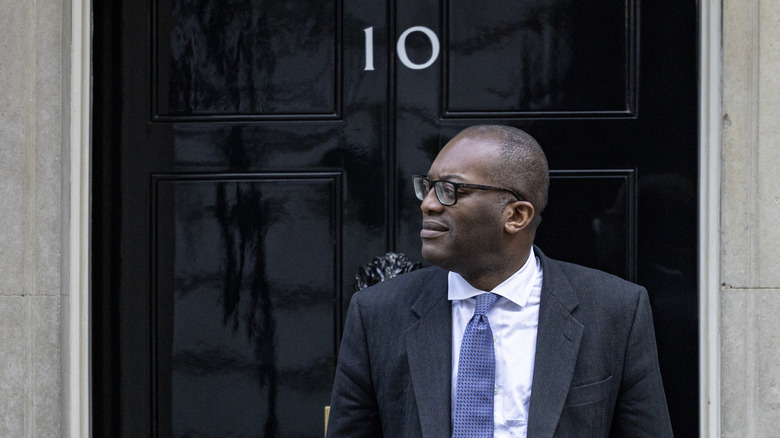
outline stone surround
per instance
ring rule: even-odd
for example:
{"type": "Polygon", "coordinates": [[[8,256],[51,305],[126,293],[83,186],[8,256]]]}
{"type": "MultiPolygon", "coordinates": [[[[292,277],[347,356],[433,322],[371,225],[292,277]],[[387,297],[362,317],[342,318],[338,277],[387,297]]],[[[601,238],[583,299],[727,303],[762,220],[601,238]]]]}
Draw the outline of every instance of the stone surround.
{"type": "Polygon", "coordinates": [[[61,310],[63,301],[62,272],[63,209],[63,54],[62,39],[63,6],[61,2],[0,0],[0,124],[0,269],[0,437],[54,437],[62,435],[62,323],[61,310]]]}
{"type": "Polygon", "coordinates": [[[721,203],[721,434],[725,437],[762,437],[777,436],[777,425],[780,420],[780,311],[780,193],[780,69],[780,2],[768,0],[723,0],[723,129],[721,203]]]}

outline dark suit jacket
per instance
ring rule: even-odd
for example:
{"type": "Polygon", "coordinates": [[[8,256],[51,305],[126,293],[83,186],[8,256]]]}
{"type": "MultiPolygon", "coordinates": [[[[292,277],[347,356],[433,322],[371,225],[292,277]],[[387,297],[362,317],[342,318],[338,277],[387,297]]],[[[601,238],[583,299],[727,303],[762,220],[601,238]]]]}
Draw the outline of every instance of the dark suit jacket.
{"type": "MultiPolygon", "coordinates": [[[[603,272],[550,259],[535,247],[543,269],[543,274],[536,354],[528,423],[528,437],[669,437],[672,433],[658,363],[652,317],[647,294],[644,288],[603,272]]],[[[328,431],[328,437],[449,437],[451,433],[451,305],[447,298],[447,271],[433,267],[401,275],[355,294],[350,304],[336,372],[328,431]]]]}

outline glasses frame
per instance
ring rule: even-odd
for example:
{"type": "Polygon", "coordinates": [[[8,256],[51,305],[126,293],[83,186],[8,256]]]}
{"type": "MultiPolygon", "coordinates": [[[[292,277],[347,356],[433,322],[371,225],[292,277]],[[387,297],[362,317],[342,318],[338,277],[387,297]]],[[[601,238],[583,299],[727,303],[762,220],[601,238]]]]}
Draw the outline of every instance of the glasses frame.
{"type": "Polygon", "coordinates": [[[460,188],[474,189],[479,190],[490,190],[505,191],[511,193],[519,201],[525,202],[526,200],[514,190],[509,188],[490,185],[466,183],[459,183],[446,180],[434,180],[422,175],[413,175],[413,185],[418,200],[423,201],[431,189],[433,189],[439,202],[440,203],[445,206],[452,206],[456,204],[458,199],[458,192],[460,188]],[[450,184],[455,187],[454,194],[454,199],[452,203],[447,203],[442,200],[443,195],[440,188],[442,183],[450,184]],[[416,187],[418,179],[423,180],[428,182],[430,186],[428,192],[422,194],[418,193],[416,187]]]}

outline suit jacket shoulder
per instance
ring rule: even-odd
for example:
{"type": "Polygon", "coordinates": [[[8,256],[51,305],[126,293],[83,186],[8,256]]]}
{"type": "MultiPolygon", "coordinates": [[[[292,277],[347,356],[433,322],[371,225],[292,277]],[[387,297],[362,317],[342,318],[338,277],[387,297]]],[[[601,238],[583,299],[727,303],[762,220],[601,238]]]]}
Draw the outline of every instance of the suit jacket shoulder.
{"type": "Polygon", "coordinates": [[[647,292],[643,287],[601,271],[548,258],[537,249],[543,267],[543,281],[534,376],[529,419],[529,436],[576,436],[588,423],[589,436],[671,436],[668,412],[658,366],[651,312],[647,292]]]}
{"type": "Polygon", "coordinates": [[[554,289],[560,287],[563,279],[571,286],[579,299],[592,294],[602,298],[607,298],[621,302],[626,299],[634,300],[644,291],[643,287],[614,275],[595,269],[576,264],[548,258],[542,254],[545,286],[554,289]]]}
{"type": "Polygon", "coordinates": [[[352,298],[361,308],[364,314],[368,312],[378,312],[386,314],[397,314],[407,312],[420,301],[416,308],[422,307],[421,311],[425,312],[427,304],[433,305],[441,299],[446,299],[447,289],[447,272],[439,267],[433,266],[403,274],[384,281],[355,293],[352,298]]]}

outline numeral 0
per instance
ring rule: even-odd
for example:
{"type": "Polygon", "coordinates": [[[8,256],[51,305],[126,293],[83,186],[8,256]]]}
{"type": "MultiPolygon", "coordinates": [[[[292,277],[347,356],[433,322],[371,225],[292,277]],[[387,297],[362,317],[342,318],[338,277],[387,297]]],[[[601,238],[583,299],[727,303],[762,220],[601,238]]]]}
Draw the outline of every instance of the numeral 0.
{"type": "MultiPolygon", "coordinates": [[[[399,38],[396,47],[397,54],[402,63],[408,68],[415,70],[419,70],[424,69],[432,65],[438,57],[440,50],[440,45],[437,35],[429,28],[422,26],[414,26],[403,32],[399,38]],[[411,61],[408,56],[406,50],[406,38],[413,32],[421,32],[427,36],[431,44],[432,50],[431,56],[424,64],[418,64],[411,61]]],[[[364,71],[374,71],[373,48],[373,27],[364,28],[365,38],[365,55],[366,59],[364,71]]]]}

